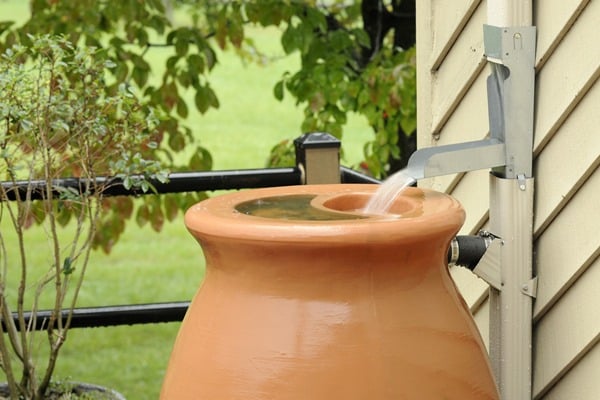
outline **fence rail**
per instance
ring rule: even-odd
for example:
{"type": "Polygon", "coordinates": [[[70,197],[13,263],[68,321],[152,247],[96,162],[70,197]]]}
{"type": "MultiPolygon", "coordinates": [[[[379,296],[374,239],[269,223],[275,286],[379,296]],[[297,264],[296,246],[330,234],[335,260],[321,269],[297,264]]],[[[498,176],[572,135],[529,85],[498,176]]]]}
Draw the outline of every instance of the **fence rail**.
{"type": "MultiPolygon", "coordinates": [[[[190,301],[182,301],[180,302],[173,302],[127,305],[118,306],[84,307],[74,309],[71,317],[70,328],[82,328],[101,327],[155,323],[177,322],[182,320],[189,306],[190,301]]],[[[33,320],[31,313],[24,313],[25,324],[29,330],[43,330],[48,326],[48,322],[52,316],[51,310],[42,310],[37,312],[33,320]]],[[[70,310],[62,310],[61,318],[64,325],[69,317],[70,310]]],[[[20,326],[16,313],[12,317],[17,330],[20,326]]],[[[2,320],[2,329],[5,329],[4,322],[2,320]]]]}
{"type": "MultiPolygon", "coordinates": [[[[186,172],[171,173],[165,183],[155,179],[147,179],[154,189],[144,193],[140,189],[132,188],[126,188],[121,178],[107,177],[98,177],[93,183],[86,179],[74,178],[55,179],[52,185],[55,189],[52,193],[58,197],[61,189],[72,189],[76,191],[83,192],[96,187],[102,187],[102,195],[107,196],[133,196],[174,193],[267,187],[276,186],[297,185],[301,184],[301,171],[296,167],[291,168],[276,168],[216,171],[186,172]]],[[[8,200],[14,201],[18,198],[24,198],[28,195],[33,200],[43,199],[46,192],[46,184],[44,180],[34,181],[1,182],[1,184],[8,200]]],[[[131,179],[136,180],[135,176],[131,179]]]]}

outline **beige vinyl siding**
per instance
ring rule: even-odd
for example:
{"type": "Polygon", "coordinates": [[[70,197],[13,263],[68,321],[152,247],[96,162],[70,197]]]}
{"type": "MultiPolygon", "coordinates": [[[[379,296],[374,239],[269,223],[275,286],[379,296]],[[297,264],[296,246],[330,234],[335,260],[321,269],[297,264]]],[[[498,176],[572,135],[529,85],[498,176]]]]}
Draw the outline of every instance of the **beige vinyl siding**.
{"type": "Polygon", "coordinates": [[[458,37],[451,50],[445,57],[439,66],[437,72],[436,90],[432,93],[432,127],[433,133],[440,132],[452,112],[476,78],[484,68],[486,64],[482,56],[483,38],[481,34],[481,24],[477,24],[476,21],[483,21],[485,16],[483,7],[479,7],[470,21],[458,37]]]}
{"type": "MultiPolygon", "coordinates": [[[[567,31],[552,53],[543,53],[537,56],[546,60],[542,68],[538,67],[538,72],[536,90],[536,107],[535,136],[534,148],[536,154],[540,152],[545,144],[549,141],[564,121],[587,93],[588,89],[594,84],[600,74],[600,43],[598,39],[598,24],[600,20],[600,4],[596,1],[591,1],[567,31]]],[[[538,36],[543,37],[544,31],[539,31],[538,36]]]]}
{"type": "Polygon", "coordinates": [[[600,83],[595,85],[593,92],[598,94],[586,99],[551,142],[536,161],[538,174],[537,182],[536,216],[534,220],[534,234],[536,238],[537,267],[539,276],[538,281],[538,294],[534,307],[534,318],[539,319],[548,308],[568,289],[570,284],[598,255],[600,243],[600,173],[598,168],[600,147],[600,83]],[[576,118],[580,111],[586,111],[588,103],[590,112],[581,118],[576,118]],[[583,126],[594,121],[597,128],[583,126]]]}
{"type": "Polygon", "coordinates": [[[537,45],[536,64],[540,67],[548,59],[554,50],[562,41],[567,32],[575,23],[582,12],[591,0],[538,0],[533,3],[534,9],[535,24],[538,30],[543,33],[537,37],[537,45]]]}
{"type": "Polygon", "coordinates": [[[600,393],[600,379],[598,379],[598,367],[600,364],[600,345],[595,345],[583,358],[576,363],[570,372],[556,383],[552,390],[544,396],[544,400],[578,400],[597,399],[593,395],[600,393]]]}
{"type": "MultiPolygon", "coordinates": [[[[600,261],[597,257],[594,263],[574,284],[562,297],[560,301],[536,325],[534,332],[534,376],[533,387],[534,399],[542,398],[545,392],[551,390],[553,385],[560,379],[595,347],[600,338],[600,307],[598,307],[598,295],[600,291],[600,261]]],[[[596,391],[590,399],[597,399],[600,393],[596,391]]]]}
{"type": "MultiPolygon", "coordinates": [[[[600,21],[600,0],[534,0],[534,24],[537,28],[534,164],[535,190],[534,219],[534,264],[538,277],[538,296],[534,303],[534,341],[533,394],[535,399],[600,399],[600,265],[600,43],[597,32],[600,21]]],[[[486,21],[486,1],[417,0],[418,135],[419,148],[483,139],[488,133],[486,79],[489,73],[483,55],[483,25],[486,21]]],[[[474,234],[488,225],[489,187],[488,170],[422,180],[421,185],[450,193],[462,203],[468,213],[461,234],[474,234]]],[[[489,339],[487,284],[467,270],[452,268],[451,273],[472,312],[485,341],[489,339]]]]}
{"type": "Polygon", "coordinates": [[[536,213],[534,221],[534,234],[537,238],[546,228],[577,191],[586,181],[600,163],[600,134],[594,134],[599,130],[593,126],[600,127],[600,84],[598,80],[596,83],[573,111],[557,133],[536,159],[535,166],[537,173],[536,198],[535,205],[536,213]]]}

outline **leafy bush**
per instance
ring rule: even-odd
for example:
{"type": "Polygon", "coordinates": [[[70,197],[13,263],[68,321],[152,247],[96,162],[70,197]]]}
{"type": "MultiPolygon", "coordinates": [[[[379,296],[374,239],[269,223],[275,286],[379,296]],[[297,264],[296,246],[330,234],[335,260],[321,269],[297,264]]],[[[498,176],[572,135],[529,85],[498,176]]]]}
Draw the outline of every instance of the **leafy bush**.
{"type": "Polygon", "coordinates": [[[148,149],[154,148],[159,120],[151,108],[146,107],[122,84],[113,95],[107,95],[104,89],[105,69],[114,67],[103,51],[73,44],[65,38],[45,35],[40,37],[29,36],[30,46],[16,45],[6,50],[0,58],[0,215],[0,318],[6,334],[0,335],[0,367],[5,373],[12,399],[42,399],[50,383],[59,352],[67,337],[72,314],[85,273],[91,249],[95,246],[107,246],[107,238],[103,236],[103,220],[119,217],[124,211],[107,202],[102,192],[116,181],[100,177],[109,176],[118,178],[125,186],[137,187],[142,191],[151,189],[147,177],[166,178],[166,173],[158,162],[145,158],[148,149]],[[25,230],[33,224],[43,225],[48,239],[46,258],[49,262],[41,276],[35,276],[29,262],[30,252],[25,230]],[[40,363],[36,327],[39,322],[43,325],[47,339],[47,358],[40,363]],[[52,305],[50,317],[42,322],[37,316],[42,302],[52,305]],[[57,184],[62,177],[70,177],[77,185],[67,186],[57,184]]]}

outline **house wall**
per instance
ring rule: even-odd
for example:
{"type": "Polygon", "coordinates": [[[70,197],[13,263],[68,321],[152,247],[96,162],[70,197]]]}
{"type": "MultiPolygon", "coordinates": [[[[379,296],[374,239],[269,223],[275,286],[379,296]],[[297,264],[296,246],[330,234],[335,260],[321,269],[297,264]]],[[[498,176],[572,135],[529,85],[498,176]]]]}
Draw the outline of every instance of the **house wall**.
{"type": "MultiPolygon", "coordinates": [[[[534,216],[534,266],[539,280],[537,297],[534,303],[533,399],[598,399],[600,395],[600,219],[600,44],[597,31],[600,20],[600,0],[538,0],[534,3],[533,24],[537,27],[534,162],[535,191],[534,216]]],[[[483,54],[483,26],[487,18],[486,2],[475,0],[417,0],[418,136],[419,148],[482,139],[488,134],[486,87],[485,81],[489,73],[483,54]]],[[[467,212],[467,220],[460,234],[474,234],[488,225],[489,185],[488,171],[476,171],[424,180],[420,185],[447,192],[461,201],[467,212]]],[[[489,327],[488,286],[470,272],[460,268],[451,268],[452,275],[470,308],[487,344],[489,327]]]]}

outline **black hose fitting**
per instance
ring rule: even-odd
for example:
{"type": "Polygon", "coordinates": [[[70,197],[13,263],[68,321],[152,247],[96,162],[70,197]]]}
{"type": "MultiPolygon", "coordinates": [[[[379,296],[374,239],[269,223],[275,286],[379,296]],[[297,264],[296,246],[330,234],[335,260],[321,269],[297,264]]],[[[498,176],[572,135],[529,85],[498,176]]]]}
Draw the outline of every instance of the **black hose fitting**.
{"type": "Polygon", "coordinates": [[[475,268],[483,256],[492,240],[493,240],[493,236],[485,232],[483,232],[476,236],[457,236],[452,241],[448,253],[448,264],[462,266],[472,270],[475,268]]]}

